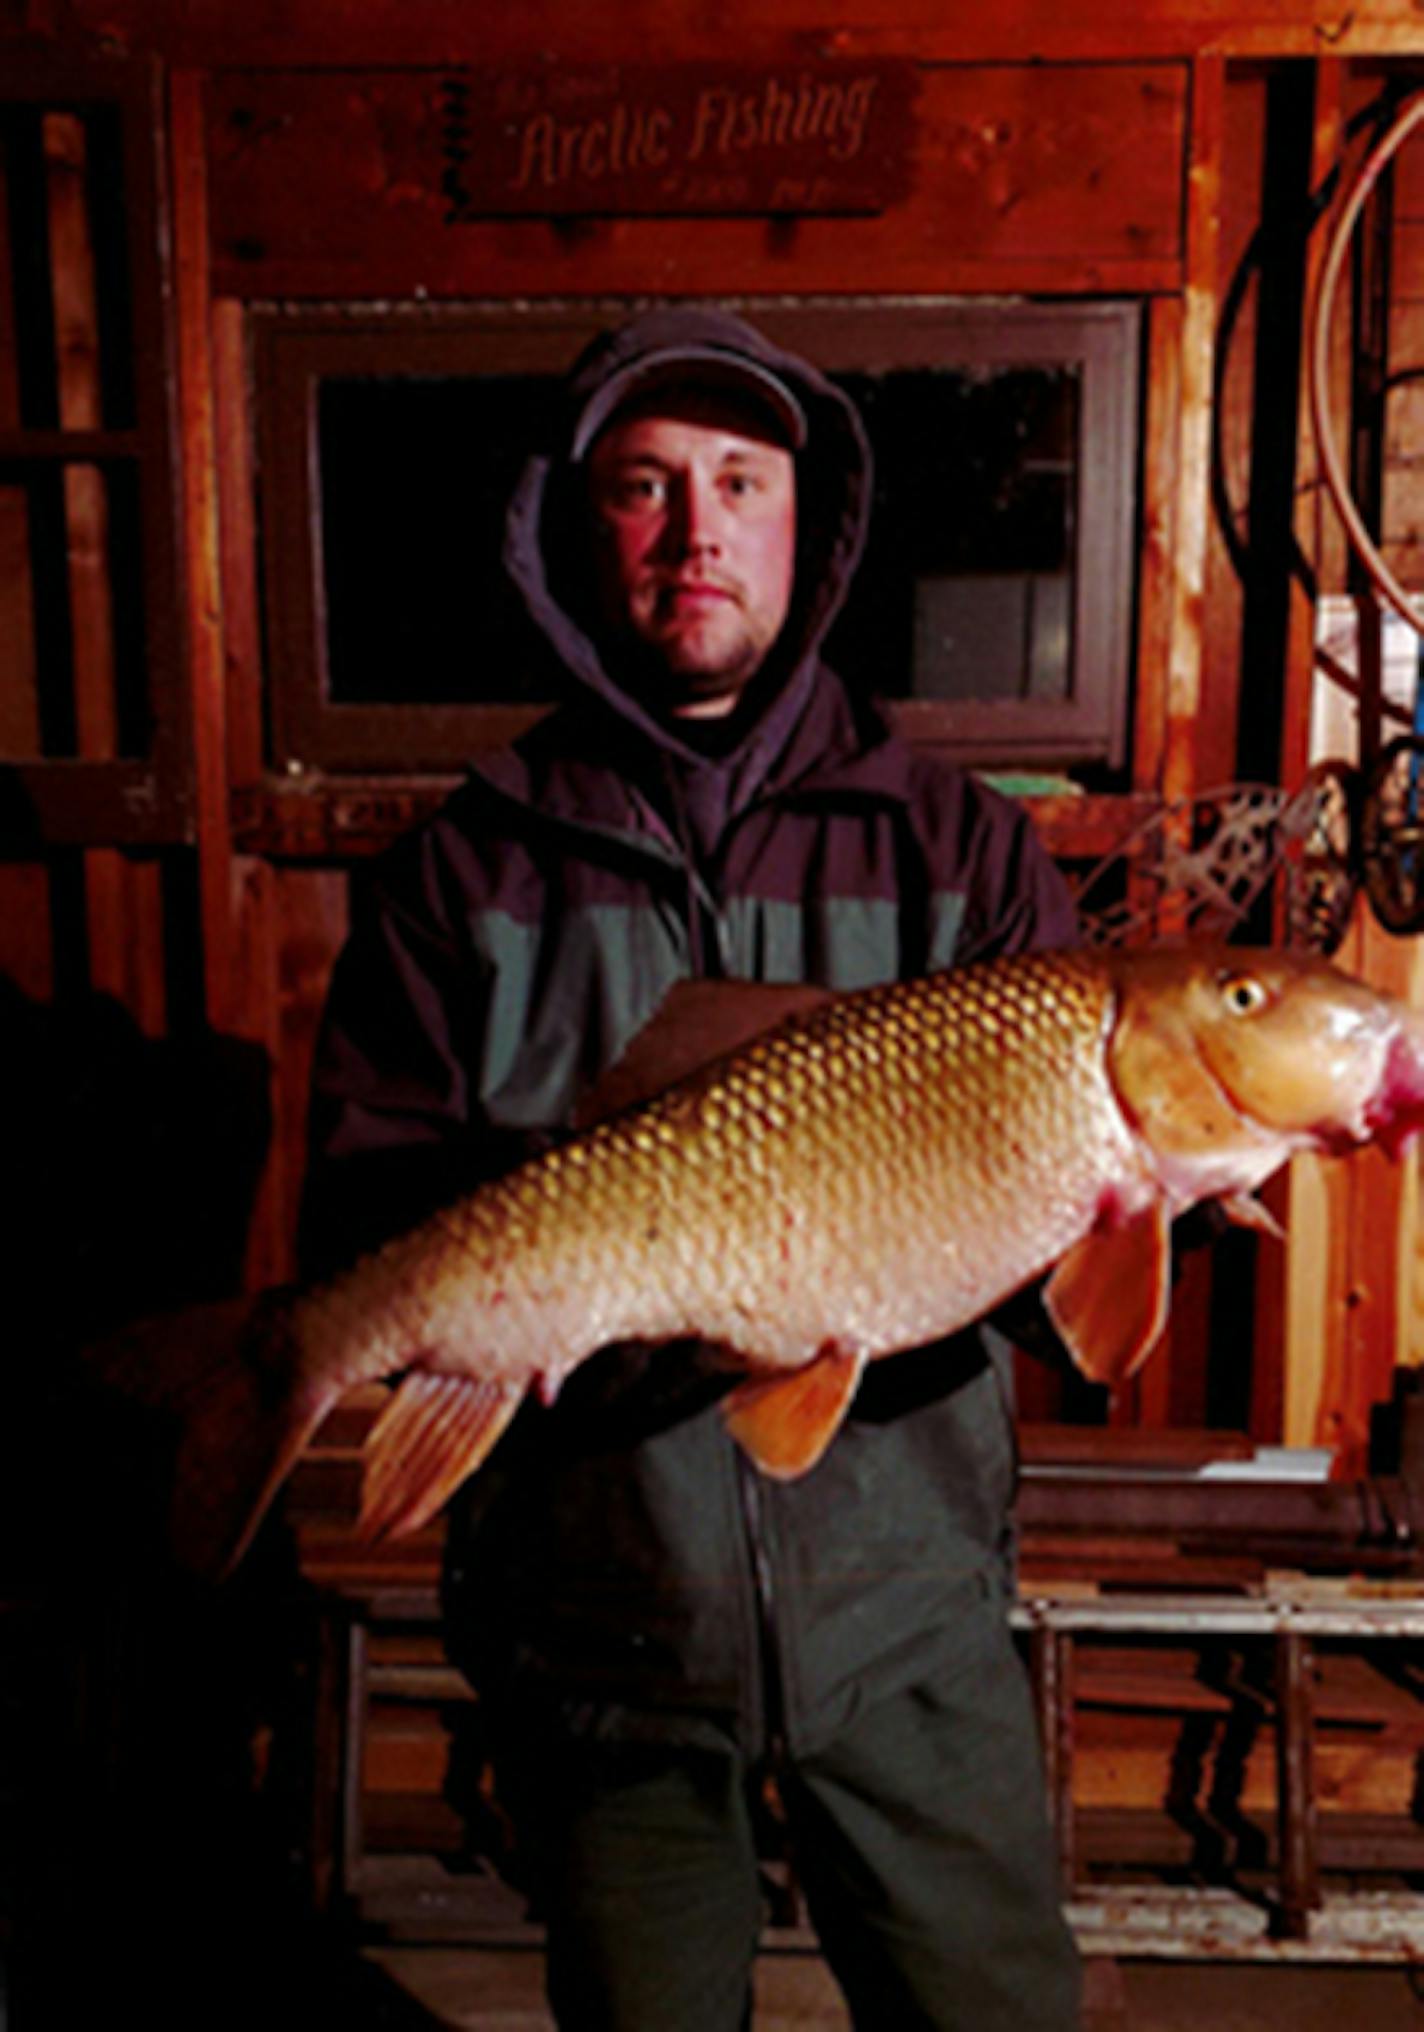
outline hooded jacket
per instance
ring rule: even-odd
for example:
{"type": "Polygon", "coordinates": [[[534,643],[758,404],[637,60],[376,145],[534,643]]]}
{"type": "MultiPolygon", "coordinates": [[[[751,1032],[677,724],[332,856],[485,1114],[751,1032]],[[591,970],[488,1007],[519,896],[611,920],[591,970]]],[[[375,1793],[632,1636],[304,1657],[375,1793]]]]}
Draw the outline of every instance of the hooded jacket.
{"type": "MultiPolygon", "coordinates": [[[[821,648],[860,557],[869,505],[870,458],[855,408],[815,370],[723,312],[681,308],[648,313],[594,344],[570,375],[567,408],[525,473],[510,510],[505,563],[570,678],[570,700],[512,749],[477,764],[441,813],[384,857],[336,968],[316,1060],[305,1239],[308,1268],[326,1268],[526,1154],[566,1125],[578,1096],[624,1049],[677,978],[703,975],[852,987],[1076,937],[1068,891],[1021,812],[942,758],[911,750],[825,666],[821,648]],[[782,636],[715,752],[700,751],[635,695],[590,621],[580,566],[581,479],[568,449],[590,397],[631,363],[669,346],[728,349],[777,375],[804,411],[796,591],[782,636]]],[[[813,1749],[862,1703],[911,1680],[952,1645],[955,1604],[1003,1585],[1014,1473],[1007,1353],[974,1334],[873,1365],[827,1457],[801,1481],[776,1485],[755,1474],[726,1435],[697,1351],[606,1351],[575,1372],[553,1408],[529,1406],[453,1507],[446,1589],[448,1643],[495,1713],[575,1736],[692,1741],[709,1726],[748,1745],[813,1749]]]]}

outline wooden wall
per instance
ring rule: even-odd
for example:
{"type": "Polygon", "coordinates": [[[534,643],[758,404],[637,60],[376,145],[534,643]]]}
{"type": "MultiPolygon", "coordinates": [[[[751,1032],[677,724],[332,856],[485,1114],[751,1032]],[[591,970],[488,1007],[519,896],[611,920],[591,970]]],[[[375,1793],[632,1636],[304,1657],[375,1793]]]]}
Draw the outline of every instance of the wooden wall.
{"type": "MultiPolygon", "coordinates": [[[[178,651],[183,770],[152,838],[126,838],[92,810],[15,841],[0,871],[0,967],[33,1009],[104,996],[155,1046],[204,1035],[232,1048],[214,1060],[231,1111],[260,1063],[268,1147],[239,1238],[242,1280],[256,1286],[289,1273],[311,1046],[328,970],[346,923],[350,869],[430,798],[393,757],[390,777],[354,785],[279,781],[269,774],[248,309],[255,301],[528,299],[678,295],[1125,295],[1146,305],[1137,659],[1131,764],[1113,789],[1040,806],[1045,833],[1067,858],[1088,859],[1131,828],[1149,796],[1181,797],[1266,766],[1292,784],[1306,767],[1314,589],[1345,589],[1349,569],[1297,406],[1299,321],[1320,238],[1289,231],[1347,144],[1347,122],[1424,59],[1424,41],[1404,0],[1348,13],[1314,5],[1018,0],[990,11],[884,0],[867,9],[819,8],[813,29],[789,1],[701,10],[691,23],[659,0],[584,19],[543,3],[481,19],[459,4],[348,10],[336,36],[316,0],[291,0],[235,17],[217,4],[37,3],[0,14],[17,76],[80,61],[154,79],[165,190],[133,229],[169,238],[158,290],[171,357],[173,527],[183,538],[175,610],[147,617],[178,651]],[[429,146],[433,75],[531,67],[550,51],[568,65],[639,63],[655,47],[660,65],[794,66],[833,59],[900,66],[917,96],[905,181],[882,210],[861,217],[517,218],[447,225],[429,146]]],[[[1290,1187],[1298,1238],[1258,1279],[1244,1378],[1222,1379],[1210,1362],[1232,1295],[1204,1264],[1185,1280],[1171,1346],[1114,1414],[1141,1424],[1239,1422],[1263,1438],[1334,1438],[1358,1468],[1372,1404],[1387,1394],[1395,1360],[1424,1361],[1416,1180],[1366,1156],[1350,1167],[1302,1168],[1290,1187]]],[[[60,125],[51,145],[51,220],[68,428],[81,428],[96,316],[60,125]]],[[[6,640],[0,743],[10,757],[29,752],[37,693],[19,510],[0,484],[0,627],[6,640]]],[[[104,570],[81,480],[68,499],[71,598],[89,695],[104,697],[104,570]]],[[[1399,178],[1389,349],[1403,363],[1420,344],[1423,143],[1399,178]]],[[[1418,390],[1405,388],[1390,408],[1388,513],[1393,553],[1407,572],[1424,518],[1413,429],[1418,390]]],[[[1361,912],[1344,957],[1364,973],[1424,996],[1415,945],[1382,935],[1361,912]]],[[[7,370],[0,300],[0,452],[27,448],[7,370]]],[[[81,756],[115,762],[101,716],[82,720],[81,756]]],[[[1053,1415],[1059,1400],[1041,1380],[1028,1382],[1029,1410],[1053,1415]]],[[[207,1282],[233,1278],[234,1249],[215,1249],[207,1282]]]]}

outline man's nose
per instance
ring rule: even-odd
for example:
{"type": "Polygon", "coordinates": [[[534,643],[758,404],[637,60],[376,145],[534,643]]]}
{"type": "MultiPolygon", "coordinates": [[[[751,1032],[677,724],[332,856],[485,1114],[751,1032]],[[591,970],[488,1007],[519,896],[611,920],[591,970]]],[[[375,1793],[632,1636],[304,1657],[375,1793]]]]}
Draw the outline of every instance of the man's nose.
{"type": "Polygon", "coordinates": [[[674,502],[673,531],[678,549],[688,556],[716,555],[721,550],[724,535],[723,524],[724,510],[715,485],[692,474],[684,477],[676,492],[674,502]]]}

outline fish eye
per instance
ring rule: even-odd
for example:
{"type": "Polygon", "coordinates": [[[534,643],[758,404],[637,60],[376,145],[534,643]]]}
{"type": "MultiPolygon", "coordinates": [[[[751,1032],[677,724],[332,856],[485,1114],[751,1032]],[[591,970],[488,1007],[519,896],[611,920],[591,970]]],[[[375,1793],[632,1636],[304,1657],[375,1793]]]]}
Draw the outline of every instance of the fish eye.
{"type": "Polygon", "coordinates": [[[1269,999],[1268,991],[1259,980],[1245,973],[1224,976],[1221,984],[1224,1003],[1231,1013],[1243,1016],[1253,1014],[1265,1006],[1269,999]]]}

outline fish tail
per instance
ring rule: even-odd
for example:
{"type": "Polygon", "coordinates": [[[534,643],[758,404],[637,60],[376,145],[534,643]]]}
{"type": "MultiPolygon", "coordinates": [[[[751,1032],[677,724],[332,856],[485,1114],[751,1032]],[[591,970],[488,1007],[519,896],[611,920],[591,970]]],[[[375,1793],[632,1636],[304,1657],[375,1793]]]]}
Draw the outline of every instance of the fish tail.
{"type": "Polygon", "coordinates": [[[298,1316],[288,1300],[268,1296],[210,1306],[137,1327],[94,1353],[99,1380],[160,1410],[177,1425],[171,1506],[172,1551],[179,1564],[201,1577],[221,1581],[238,1565],[304,1446],[340,1393],[336,1386],[302,1381],[298,1316]]]}

